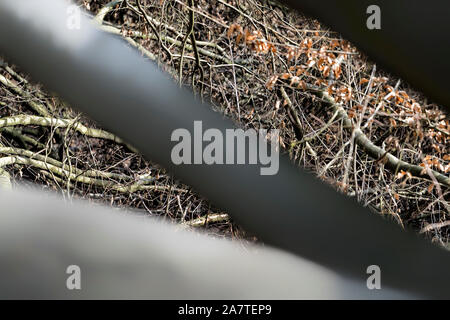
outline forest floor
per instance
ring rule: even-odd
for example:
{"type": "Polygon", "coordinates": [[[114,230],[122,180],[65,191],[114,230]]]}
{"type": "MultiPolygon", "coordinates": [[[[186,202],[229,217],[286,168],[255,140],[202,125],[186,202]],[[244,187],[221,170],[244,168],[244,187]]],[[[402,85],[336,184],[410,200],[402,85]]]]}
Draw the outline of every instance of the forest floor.
{"type": "MultiPolygon", "coordinates": [[[[144,57],[155,62],[177,82],[193,90],[195,94],[243,128],[280,129],[280,146],[298,166],[315,173],[317,177],[381,215],[415,231],[436,243],[448,247],[450,239],[449,199],[450,185],[449,118],[440,107],[399,79],[380,69],[340,35],[310,19],[271,1],[243,0],[199,0],[192,6],[192,0],[117,1],[103,0],[77,0],[78,4],[98,22],[103,30],[127,38],[129,45],[137,47],[144,57]]],[[[156,165],[142,158],[83,115],[74,111],[56,96],[48,92],[13,65],[4,63],[0,68],[0,178],[11,177],[11,184],[35,181],[44,188],[62,193],[67,198],[80,197],[122,208],[143,211],[152,216],[161,216],[190,228],[199,228],[216,237],[227,237],[241,241],[258,241],[230,220],[228,215],[156,165]]]]}

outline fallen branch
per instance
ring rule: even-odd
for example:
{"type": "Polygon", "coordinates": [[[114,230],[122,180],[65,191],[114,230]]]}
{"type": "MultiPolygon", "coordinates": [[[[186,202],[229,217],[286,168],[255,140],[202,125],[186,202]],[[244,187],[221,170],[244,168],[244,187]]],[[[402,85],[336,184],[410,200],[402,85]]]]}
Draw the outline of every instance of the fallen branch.
{"type": "Polygon", "coordinates": [[[201,227],[206,225],[210,223],[227,222],[231,219],[230,218],[227,214],[209,214],[205,217],[202,217],[187,221],[182,224],[189,227],[201,227]]]}
{"type": "Polygon", "coordinates": [[[66,177],[68,181],[61,179],[57,179],[61,182],[70,184],[72,180],[83,184],[99,186],[103,188],[116,191],[120,193],[134,193],[138,191],[168,191],[170,190],[183,193],[189,191],[184,189],[173,188],[170,186],[146,185],[148,179],[142,179],[130,185],[124,185],[109,181],[89,177],[85,175],[79,175],[71,173],[64,169],[55,165],[41,161],[20,156],[10,156],[6,157],[0,158],[0,168],[10,165],[16,164],[32,166],[36,168],[50,172],[60,177],[66,177]]]}
{"type": "Polygon", "coordinates": [[[87,127],[81,123],[71,119],[60,119],[47,117],[43,117],[31,115],[20,115],[8,117],[0,118],[0,128],[15,126],[20,125],[35,125],[47,127],[71,128],[76,131],[82,134],[93,138],[97,138],[109,140],[120,144],[124,144],[134,152],[136,152],[136,149],[126,143],[120,138],[113,134],[101,129],[91,128],[87,127]]]}
{"type": "Polygon", "coordinates": [[[97,14],[94,18],[93,20],[97,23],[101,25],[102,24],[105,17],[115,6],[123,2],[125,0],[114,0],[105,5],[104,7],[99,10],[97,14]]]}
{"type": "MultiPolygon", "coordinates": [[[[332,107],[333,111],[338,113],[338,119],[343,121],[343,126],[348,130],[354,134],[354,138],[357,144],[364,149],[367,154],[373,158],[384,162],[386,166],[396,171],[401,170],[407,171],[417,177],[421,177],[426,179],[430,179],[425,173],[423,167],[411,164],[399,159],[393,155],[372,143],[360,128],[355,128],[345,109],[330,96],[326,91],[314,89],[314,92],[318,95],[332,107]]],[[[430,170],[432,174],[438,182],[450,188],[450,178],[434,170],[430,170]]]]}
{"type": "MultiPolygon", "coordinates": [[[[30,151],[18,148],[10,147],[0,147],[0,154],[21,156],[36,160],[53,165],[68,171],[70,170],[70,166],[50,157],[30,151]]],[[[88,177],[110,179],[114,179],[120,181],[130,181],[134,179],[128,175],[89,169],[90,170],[84,170],[77,168],[71,168],[76,171],[72,172],[76,175],[83,175],[88,177]]]]}

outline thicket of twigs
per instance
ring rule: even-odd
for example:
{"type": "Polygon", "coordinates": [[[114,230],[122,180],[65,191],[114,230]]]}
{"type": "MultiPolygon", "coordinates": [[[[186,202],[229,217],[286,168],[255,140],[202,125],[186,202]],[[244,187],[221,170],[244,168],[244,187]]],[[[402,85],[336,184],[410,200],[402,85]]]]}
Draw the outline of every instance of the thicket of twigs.
{"type": "MultiPolygon", "coordinates": [[[[408,225],[437,243],[449,246],[449,215],[450,159],[449,148],[450,123],[444,112],[435,104],[400,80],[380,70],[363,56],[354,46],[317,22],[295,13],[271,1],[241,0],[165,0],[141,1],[79,0],[79,5],[90,12],[103,30],[123,37],[147,58],[156,62],[178,82],[193,89],[195,94],[212,103],[217,110],[232,118],[242,128],[276,128],[281,130],[280,144],[295,163],[316,173],[318,177],[382,215],[390,217],[403,226],[408,225]]],[[[0,71],[0,179],[12,175],[13,181],[34,180],[50,189],[60,190],[67,197],[78,196],[105,201],[117,206],[144,210],[152,215],[160,215],[187,225],[205,227],[216,235],[244,236],[226,215],[152,163],[144,160],[112,134],[97,128],[95,124],[72,110],[56,97],[30,81],[13,66],[5,64],[0,71]]]]}

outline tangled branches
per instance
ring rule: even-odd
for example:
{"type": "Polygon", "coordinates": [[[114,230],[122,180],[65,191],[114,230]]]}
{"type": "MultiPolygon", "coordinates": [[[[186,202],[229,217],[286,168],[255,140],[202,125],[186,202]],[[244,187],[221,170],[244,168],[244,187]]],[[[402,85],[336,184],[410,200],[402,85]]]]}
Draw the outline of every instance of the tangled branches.
{"type": "Polygon", "coordinates": [[[144,161],[133,147],[126,144],[120,138],[109,132],[87,124],[89,121],[68,108],[56,97],[49,96],[37,86],[30,83],[10,66],[6,66],[0,76],[3,86],[0,90],[2,101],[0,109],[0,189],[11,189],[13,183],[25,180],[34,180],[50,189],[58,190],[66,196],[78,196],[109,201],[117,206],[138,208],[152,215],[165,215],[178,220],[184,225],[190,227],[202,227],[211,224],[218,228],[226,228],[230,221],[226,214],[217,214],[211,211],[211,207],[187,187],[175,182],[156,166],[144,161]]]}
{"type": "MultiPolygon", "coordinates": [[[[323,27],[317,22],[296,14],[270,1],[199,0],[135,1],[79,0],[80,4],[93,13],[96,21],[104,31],[121,36],[147,58],[155,61],[179,83],[190,87],[212,103],[215,109],[232,118],[243,127],[258,129],[280,128],[280,144],[295,163],[314,172],[323,180],[382,215],[394,218],[400,225],[409,225],[438,243],[447,244],[449,239],[448,208],[450,158],[449,149],[450,122],[440,108],[399,80],[377,68],[339,35],[323,27]]],[[[157,167],[144,161],[119,139],[74,114],[56,100],[28,84],[25,78],[8,66],[0,75],[2,89],[0,129],[3,137],[2,156],[8,164],[0,169],[0,176],[21,174],[57,188],[60,184],[67,190],[77,190],[85,196],[108,198],[113,203],[135,207],[194,224],[216,223],[206,201],[195,195],[186,187],[175,182],[157,167]],[[24,168],[37,168],[32,172],[23,173],[24,168]]],[[[225,221],[226,213],[216,213],[215,217],[231,230],[236,227],[225,221]]]]}

